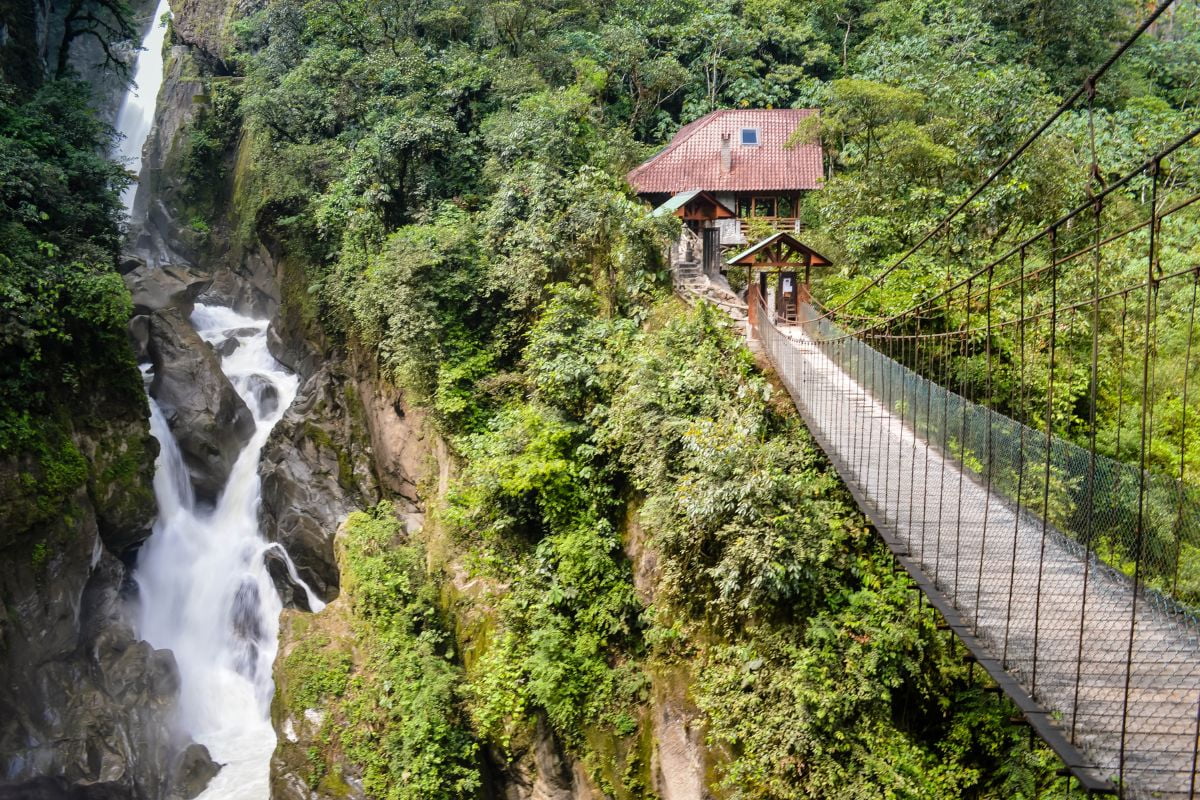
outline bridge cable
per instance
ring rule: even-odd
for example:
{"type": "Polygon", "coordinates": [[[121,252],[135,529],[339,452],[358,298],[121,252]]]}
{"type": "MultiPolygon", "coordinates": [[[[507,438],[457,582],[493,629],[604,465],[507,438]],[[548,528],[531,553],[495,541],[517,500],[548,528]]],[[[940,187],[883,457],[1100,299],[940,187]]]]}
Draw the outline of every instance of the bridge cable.
{"type": "Polygon", "coordinates": [[[1141,395],[1139,461],[1139,482],[1137,518],[1135,533],[1134,586],[1131,600],[1132,604],[1122,712],[1119,760],[1119,784],[1125,786],[1126,752],[1134,641],[1136,630],[1136,612],[1143,576],[1142,572],[1145,541],[1146,493],[1146,481],[1148,462],[1148,442],[1152,370],[1151,322],[1154,313],[1157,288],[1155,281],[1157,236],[1158,232],[1157,207],[1161,165],[1156,164],[1152,174],[1146,296],[1143,345],[1141,395]]]}
{"type": "Polygon", "coordinates": [[[1175,0],[1162,0],[1137,28],[1100,67],[1093,71],[1071,95],[1045,120],[999,165],[948,214],[927,232],[896,261],[848,298],[825,312],[818,320],[831,315],[844,308],[881,282],[903,264],[938,233],[944,229],[949,230],[950,223],[1002,174],[1086,93],[1093,92],[1097,82],[1111,67],[1172,4],[1175,0]]]}
{"type": "MultiPolygon", "coordinates": [[[[1102,221],[1104,206],[1103,197],[1095,201],[1093,234],[1094,238],[1092,288],[1093,299],[1091,325],[1091,356],[1088,401],[1088,421],[1089,457],[1087,481],[1087,511],[1084,570],[1076,664],[1075,683],[1072,702],[1071,739],[1076,740],[1078,729],[1079,706],[1086,626],[1088,594],[1096,529],[1095,516],[1097,449],[1097,416],[1100,313],[1101,307],[1100,293],[1102,221]]],[[[1091,163],[1090,180],[1099,186],[1103,185],[1096,144],[1094,113],[1095,91],[1088,97],[1088,134],[1091,163]]]]}

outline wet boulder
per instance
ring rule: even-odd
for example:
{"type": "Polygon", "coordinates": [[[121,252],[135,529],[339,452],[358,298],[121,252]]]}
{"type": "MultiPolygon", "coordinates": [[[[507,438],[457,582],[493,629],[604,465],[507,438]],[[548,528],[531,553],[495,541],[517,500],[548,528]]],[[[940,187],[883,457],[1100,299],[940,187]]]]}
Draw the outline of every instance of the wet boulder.
{"type": "Polygon", "coordinates": [[[221,358],[225,358],[231,355],[237,350],[240,345],[240,341],[235,337],[232,336],[225,339],[218,344],[214,346],[214,350],[221,358]]]}
{"type": "Polygon", "coordinates": [[[167,422],[178,443],[198,499],[213,503],[227,482],[235,460],[256,429],[252,414],[221,370],[217,355],[196,333],[176,308],[155,311],[151,316],[148,350],[153,369],[150,393],[160,406],[167,422]]]}
{"type": "Polygon", "coordinates": [[[301,611],[309,612],[313,610],[303,586],[294,578],[288,563],[288,557],[281,545],[276,544],[264,553],[264,559],[268,572],[285,607],[297,609],[301,611]]]}
{"type": "Polygon", "coordinates": [[[136,359],[140,364],[149,361],[148,353],[150,329],[150,318],[146,315],[136,315],[128,322],[128,331],[132,348],[136,359]]]}
{"type": "Polygon", "coordinates": [[[178,755],[173,766],[170,792],[167,800],[192,800],[200,795],[222,767],[212,759],[207,747],[198,743],[192,743],[178,755]]]}
{"type": "Polygon", "coordinates": [[[135,315],[148,314],[154,311],[169,308],[177,308],[185,315],[190,314],[192,306],[201,293],[211,285],[211,277],[188,267],[175,265],[157,266],[143,264],[124,275],[125,282],[131,293],[135,315]]]}
{"type": "MultiPolygon", "coordinates": [[[[325,367],[305,379],[293,404],[272,431],[262,454],[259,467],[262,484],[260,520],[265,537],[280,544],[289,554],[300,578],[325,602],[337,596],[338,574],[332,541],[340,523],[353,510],[378,500],[378,487],[370,465],[370,455],[366,432],[360,428],[354,393],[347,390],[346,377],[325,367]]],[[[296,589],[281,561],[270,572],[287,605],[303,607],[303,592],[296,589]]]]}
{"type": "Polygon", "coordinates": [[[32,564],[28,554],[0,553],[0,593],[9,616],[0,618],[5,643],[0,649],[0,800],[104,800],[156,800],[169,796],[170,767],[184,744],[168,723],[176,711],[179,675],[173,654],[137,640],[123,589],[130,577],[126,566],[103,546],[91,507],[83,496],[79,506],[83,518],[76,523],[55,522],[46,534],[44,561],[32,564]]]}
{"type": "Polygon", "coordinates": [[[246,386],[257,402],[259,417],[268,417],[278,411],[280,399],[276,385],[266,377],[255,373],[247,378],[246,386]]]}

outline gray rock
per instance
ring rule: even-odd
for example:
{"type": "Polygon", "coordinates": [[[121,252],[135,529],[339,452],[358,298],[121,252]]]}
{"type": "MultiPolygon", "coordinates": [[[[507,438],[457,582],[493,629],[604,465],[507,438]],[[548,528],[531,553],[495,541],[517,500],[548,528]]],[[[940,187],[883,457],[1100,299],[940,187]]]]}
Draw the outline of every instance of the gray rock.
{"type": "Polygon", "coordinates": [[[123,253],[119,261],[118,268],[119,272],[123,275],[133,272],[146,266],[146,259],[135,253],[123,253]]]}
{"type": "Polygon", "coordinates": [[[149,352],[150,320],[149,316],[144,314],[132,317],[129,322],[128,329],[132,348],[136,359],[141,363],[149,361],[149,352]]]}
{"type": "Polygon", "coordinates": [[[246,379],[247,387],[254,397],[258,407],[259,417],[265,417],[278,411],[279,401],[278,390],[272,382],[264,376],[253,374],[246,379]]]}
{"type": "Polygon", "coordinates": [[[237,350],[240,345],[239,340],[233,336],[224,340],[214,347],[215,352],[222,358],[227,357],[237,350]]]}
{"type": "Polygon", "coordinates": [[[281,545],[276,544],[265,552],[264,557],[265,564],[285,607],[292,608],[307,612],[312,611],[307,595],[302,586],[293,579],[287,565],[281,545]]]}
{"type": "Polygon", "coordinates": [[[222,372],[216,355],[195,332],[175,308],[155,312],[151,317],[149,347],[154,376],[150,388],[150,394],[159,404],[178,443],[198,498],[208,502],[214,502],[226,483],[235,460],[256,427],[251,413],[222,372]]]}
{"type": "Polygon", "coordinates": [[[290,345],[281,334],[278,325],[273,321],[269,326],[267,332],[267,342],[268,350],[275,359],[291,370],[299,372],[307,372],[307,370],[300,370],[301,364],[307,354],[298,351],[298,349],[290,345]]]}
{"type": "Polygon", "coordinates": [[[489,754],[494,773],[491,777],[495,786],[492,794],[504,800],[599,800],[605,796],[593,785],[579,761],[567,754],[544,720],[539,718],[532,740],[527,747],[507,758],[495,752],[489,754]]]}
{"type": "MultiPolygon", "coordinates": [[[[261,457],[262,499],[259,518],[267,538],[284,546],[302,580],[326,602],[337,595],[338,575],[332,543],[339,524],[352,510],[377,501],[380,493],[370,463],[369,436],[357,420],[361,418],[354,391],[346,391],[346,378],[325,367],[303,382],[295,401],[272,431],[261,457]]],[[[281,564],[271,570],[284,601],[298,605],[298,597],[281,564]]]]}
{"type": "Polygon", "coordinates": [[[274,287],[274,271],[251,251],[243,254],[242,263],[232,268],[218,270],[214,275],[212,284],[201,297],[230,306],[240,313],[255,317],[271,316],[279,304],[274,287]]]}
{"type": "Polygon", "coordinates": [[[132,296],[135,315],[149,314],[155,311],[168,308],[176,308],[185,316],[191,313],[192,305],[211,283],[211,277],[197,270],[185,266],[171,265],[156,267],[144,264],[124,275],[124,280],[132,296]]]}
{"type": "Polygon", "coordinates": [[[172,786],[168,800],[192,800],[204,791],[213,777],[217,775],[221,768],[212,758],[207,748],[201,744],[193,743],[186,748],[176,757],[172,773],[172,786]]]}
{"type": "Polygon", "coordinates": [[[0,625],[0,798],[119,798],[123,800],[157,800],[165,795],[170,763],[179,745],[167,727],[177,697],[178,675],[173,655],[136,640],[121,592],[128,578],[125,566],[103,547],[87,497],[80,497],[80,519],[60,522],[45,533],[45,555],[38,557],[9,548],[0,559],[0,595],[8,612],[0,625]]]}

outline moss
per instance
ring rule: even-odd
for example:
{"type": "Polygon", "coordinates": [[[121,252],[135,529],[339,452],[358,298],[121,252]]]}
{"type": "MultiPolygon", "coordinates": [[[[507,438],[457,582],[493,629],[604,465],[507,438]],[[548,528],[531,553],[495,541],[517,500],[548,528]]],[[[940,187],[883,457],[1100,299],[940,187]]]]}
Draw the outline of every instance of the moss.
{"type": "MultiPolygon", "coordinates": [[[[89,462],[70,437],[69,425],[50,419],[39,420],[33,434],[25,440],[26,456],[0,464],[0,477],[4,478],[0,487],[0,519],[4,520],[5,533],[11,536],[27,532],[68,513],[73,494],[86,483],[89,475],[89,462]]],[[[0,535],[0,545],[4,544],[6,538],[0,535]]]]}
{"type": "Polygon", "coordinates": [[[306,709],[319,707],[324,702],[342,697],[348,688],[352,666],[352,661],[342,642],[336,642],[327,635],[320,634],[304,638],[282,661],[280,670],[281,684],[287,687],[286,692],[281,692],[286,710],[294,716],[301,716],[306,709]]]}
{"type": "Polygon", "coordinates": [[[332,438],[328,432],[322,428],[307,420],[304,427],[305,437],[321,448],[335,449],[332,438]]]}
{"type": "Polygon", "coordinates": [[[367,430],[367,421],[364,407],[358,392],[352,380],[346,379],[342,385],[342,392],[346,408],[351,418],[352,424],[359,430],[367,430]]]}
{"type": "Polygon", "coordinates": [[[348,449],[335,443],[329,432],[311,422],[305,422],[305,437],[321,448],[327,449],[333,452],[338,465],[338,483],[343,489],[353,490],[356,485],[352,455],[348,449]]]}
{"type": "Polygon", "coordinates": [[[340,768],[340,764],[335,763],[329,767],[327,771],[314,787],[322,797],[342,798],[351,796],[354,790],[352,786],[346,782],[340,768]]]}
{"type": "Polygon", "coordinates": [[[607,725],[590,725],[585,727],[583,734],[584,752],[583,763],[598,788],[614,800],[639,800],[657,797],[652,788],[654,784],[651,769],[654,742],[647,711],[633,709],[630,718],[633,722],[633,731],[623,732],[607,725]]]}
{"type": "Polygon", "coordinates": [[[460,673],[450,662],[435,602],[437,587],[424,573],[424,557],[419,548],[405,542],[391,507],[385,504],[371,514],[352,513],[337,540],[344,595],[317,617],[291,618],[283,629],[284,653],[277,664],[277,693],[272,715],[278,727],[286,714],[305,728],[299,742],[281,742],[281,755],[291,770],[327,796],[341,796],[349,792],[343,770],[352,770],[372,796],[387,800],[414,800],[425,797],[468,798],[480,784],[475,745],[460,723],[456,690],[460,673]],[[314,733],[302,715],[311,707],[326,715],[320,729],[314,733]]]}
{"type": "Polygon", "coordinates": [[[104,485],[116,484],[127,487],[133,482],[140,480],[145,464],[145,454],[144,439],[141,435],[127,438],[120,447],[116,449],[116,455],[108,459],[100,473],[98,480],[104,485]]]}
{"type": "Polygon", "coordinates": [[[237,143],[233,159],[231,216],[237,223],[234,229],[234,235],[237,242],[243,246],[250,246],[257,241],[257,212],[261,201],[259,195],[255,190],[256,139],[252,129],[243,126],[241,135],[237,143]]]}
{"type": "Polygon", "coordinates": [[[143,528],[154,515],[156,506],[152,483],[155,446],[152,439],[139,425],[133,434],[116,433],[112,436],[103,438],[94,446],[93,469],[95,475],[89,482],[89,494],[105,529],[125,533],[143,528]]]}
{"type": "Polygon", "coordinates": [[[45,540],[35,544],[31,552],[30,562],[31,566],[34,571],[40,571],[44,565],[48,557],[48,550],[45,540]]]}

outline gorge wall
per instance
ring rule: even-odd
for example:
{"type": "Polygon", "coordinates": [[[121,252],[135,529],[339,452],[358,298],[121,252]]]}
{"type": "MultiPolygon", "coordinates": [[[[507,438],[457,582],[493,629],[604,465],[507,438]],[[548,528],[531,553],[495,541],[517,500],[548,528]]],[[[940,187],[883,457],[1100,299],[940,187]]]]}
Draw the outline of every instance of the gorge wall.
{"type": "MultiPolygon", "coordinates": [[[[89,380],[82,398],[69,385],[48,387],[35,449],[0,459],[0,796],[16,798],[96,797],[193,798],[203,785],[205,754],[171,734],[165,722],[173,707],[178,678],[173,657],[138,640],[126,609],[131,594],[130,571],[137,549],[149,534],[155,511],[151,482],[157,446],[147,427],[148,412],[139,374],[123,336],[101,345],[112,366],[89,380]]],[[[37,87],[58,57],[52,44],[61,32],[63,8],[49,3],[6,4],[0,53],[5,77],[18,86],[37,87]]],[[[123,88],[112,71],[94,74],[93,89],[100,115],[112,119],[123,88]]],[[[146,30],[153,3],[137,3],[135,24],[146,30]]],[[[92,64],[100,50],[80,44],[74,62],[92,64]]]]}
{"type": "MultiPolygon", "coordinates": [[[[273,570],[282,597],[291,608],[282,621],[273,718],[279,742],[271,768],[272,797],[282,800],[373,796],[364,788],[363,775],[371,767],[330,742],[329,725],[367,724],[346,718],[335,697],[315,697],[296,664],[309,660],[313,641],[332,657],[349,659],[350,673],[368,681],[379,678],[368,641],[384,632],[367,629],[368,644],[355,643],[354,598],[338,591],[347,556],[338,534],[350,513],[388,499],[399,521],[394,544],[416,543],[429,554],[426,581],[439,587],[435,613],[443,619],[454,661],[468,669],[487,643],[487,631],[494,623],[486,586],[461,563],[465,555],[436,523],[434,510],[443,503],[457,460],[425,411],[411,404],[377,372],[375,354],[326,333],[305,290],[306,266],[298,255],[284,253],[270,233],[243,216],[255,143],[243,128],[227,132],[227,146],[202,174],[211,183],[198,188],[187,174],[196,156],[188,133],[197,124],[210,124],[230,79],[229,21],[250,11],[236,3],[187,2],[176,9],[158,116],[147,150],[147,180],[136,202],[147,211],[146,229],[136,238],[139,260],[127,277],[139,315],[133,326],[155,328],[163,306],[208,299],[272,317],[269,342],[273,355],[302,378],[297,398],[272,433],[262,455],[263,500],[260,514],[265,535],[285,545],[304,581],[331,604],[317,616],[308,615],[304,598],[280,567],[273,570]],[[173,256],[189,264],[160,269],[173,256]],[[203,218],[203,231],[191,222],[203,218]]],[[[612,764],[582,763],[543,722],[528,728],[506,752],[486,747],[475,758],[485,795],[520,800],[579,800],[606,796],[593,775],[613,786],[623,785],[622,765],[637,763],[642,782],[662,797],[683,800],[705,796],[707,758],[697,711],[687,699],[687,671],[671,670],[655,678],[645,736],[632,741],[598,731],[592,735],[598,753],[611,754],[612,764]]],[[[640,582],[652,586],[651,557],[633,540],[640,582]]]]}

